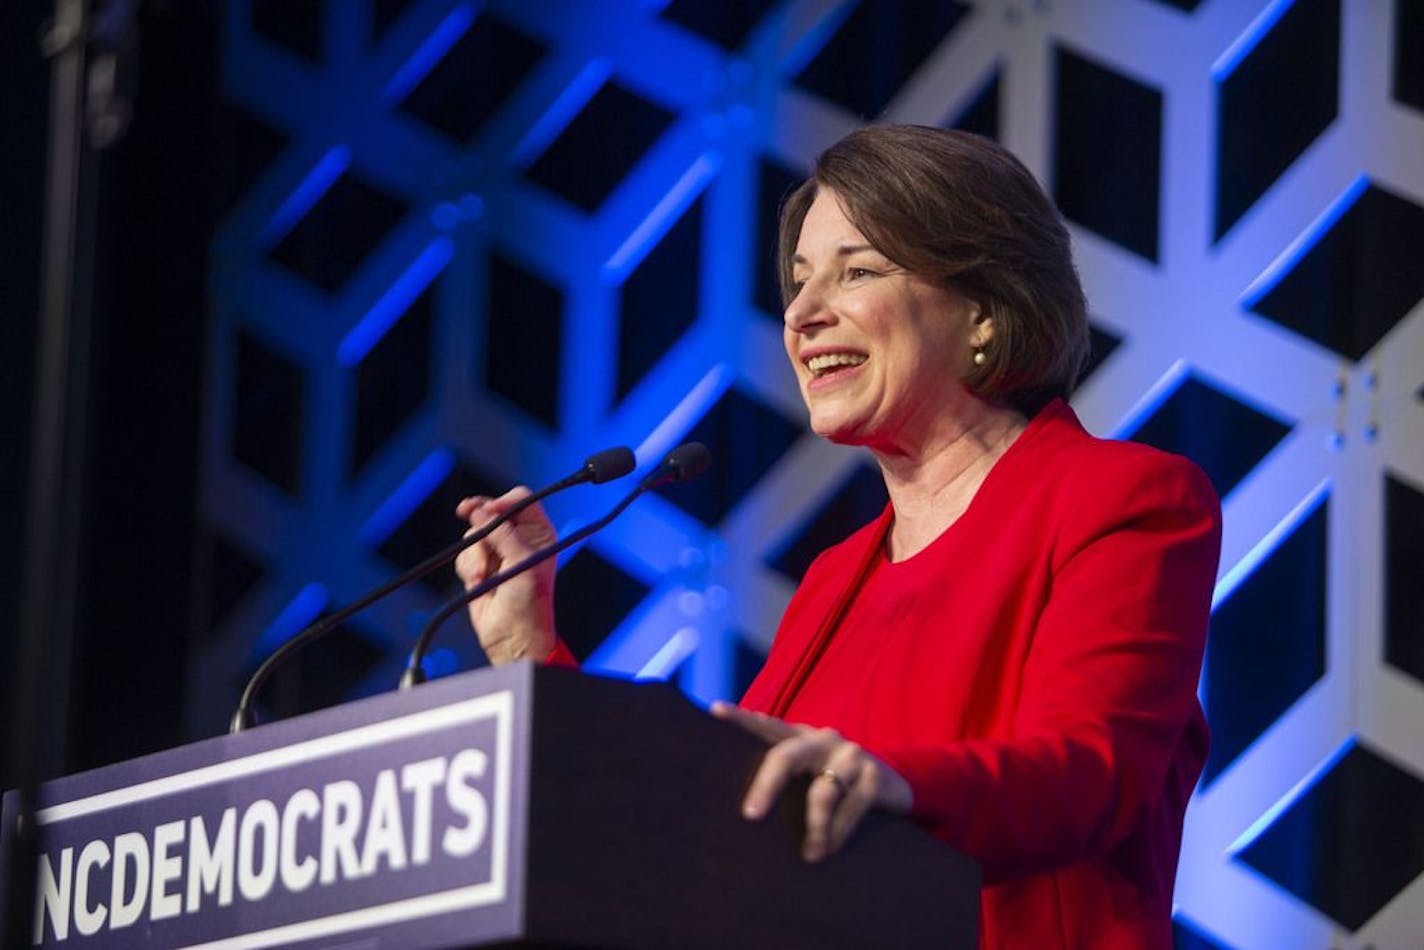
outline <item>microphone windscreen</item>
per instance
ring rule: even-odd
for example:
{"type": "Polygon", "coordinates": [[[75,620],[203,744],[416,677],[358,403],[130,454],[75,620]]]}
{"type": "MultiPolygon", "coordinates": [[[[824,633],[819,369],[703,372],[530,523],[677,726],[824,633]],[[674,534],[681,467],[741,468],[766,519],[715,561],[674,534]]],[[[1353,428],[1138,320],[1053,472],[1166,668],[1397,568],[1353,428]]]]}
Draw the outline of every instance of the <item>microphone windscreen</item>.
{"type": "Polygon", "coordinates": [[[636,463],[634,453],[625,445],[601,451],[588,457],[584,467],[590,482],[600,484],[625,476],[634,470],[636,463]]]}
{"type": "Polygon", "coordinates": [[[671,451],[664,461],[663,466],[669,473],[671,481],[678,482],[689,480],[703,473],[711,464],[711,453],[704,444],[697,442],[690,442],[679,446],[671,451]]]}

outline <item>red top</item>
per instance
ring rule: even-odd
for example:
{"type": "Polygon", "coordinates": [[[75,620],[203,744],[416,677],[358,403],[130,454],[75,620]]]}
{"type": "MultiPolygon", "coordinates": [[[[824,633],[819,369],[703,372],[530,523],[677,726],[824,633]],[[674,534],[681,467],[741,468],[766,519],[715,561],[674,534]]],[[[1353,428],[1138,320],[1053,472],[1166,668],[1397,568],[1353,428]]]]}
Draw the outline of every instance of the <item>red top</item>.
{"type": "Polygon", "coordinates": [[[1184,809],[1204,762],[1208,733],[1196,694],[1220,541],[1219,504],[1205,476],[1189,461],[1139,445],[1089,437],[1067,405],[1058,400],[1038,414],[990,472],[966,512],[927,548],[901,563],[889,563],[883,552],[892,509],[814,561],[786,611],[766,665],[741,702],[747,708],[837,730],[872,751],[907,779],[914,793],[912,817],[985,867],[980,939],[984,947],[1171,947],[1171,901],[1184,809]]]}

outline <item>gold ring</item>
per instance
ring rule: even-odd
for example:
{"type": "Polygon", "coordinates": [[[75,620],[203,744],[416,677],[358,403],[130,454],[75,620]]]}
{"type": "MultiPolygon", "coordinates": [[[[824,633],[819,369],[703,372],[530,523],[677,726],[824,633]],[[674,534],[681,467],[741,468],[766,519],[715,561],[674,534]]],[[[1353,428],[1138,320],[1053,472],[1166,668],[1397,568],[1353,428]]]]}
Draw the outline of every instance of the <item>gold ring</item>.
{"type": "Polygon", "coordinates": [[[825,767],[819,771],[818,776],[829,779],[835,786],[842,796],[849,794],[850,788],[849,784],[831,768],[825,767]]]}

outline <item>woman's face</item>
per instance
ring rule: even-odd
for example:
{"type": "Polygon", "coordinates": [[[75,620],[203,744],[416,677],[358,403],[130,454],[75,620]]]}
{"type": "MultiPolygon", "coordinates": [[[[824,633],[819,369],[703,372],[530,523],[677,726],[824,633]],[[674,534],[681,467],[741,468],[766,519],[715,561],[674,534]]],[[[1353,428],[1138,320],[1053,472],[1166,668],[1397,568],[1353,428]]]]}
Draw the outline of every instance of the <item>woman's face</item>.
{"type": "Polygon", "coordinates": [[[876,251],[844,213],[834,192],[821,187],[804,219],[793,259],[793,281],[797,291],[784,314],[784,340],[816,433],[835,442],[857,444],[892,453],[914,452],[955,424],[957,410],[972,398],[960,381],[972,365],[973,347],[987,345],[993,328],[974,303],[956,293],[910,273],[876,251]]]}

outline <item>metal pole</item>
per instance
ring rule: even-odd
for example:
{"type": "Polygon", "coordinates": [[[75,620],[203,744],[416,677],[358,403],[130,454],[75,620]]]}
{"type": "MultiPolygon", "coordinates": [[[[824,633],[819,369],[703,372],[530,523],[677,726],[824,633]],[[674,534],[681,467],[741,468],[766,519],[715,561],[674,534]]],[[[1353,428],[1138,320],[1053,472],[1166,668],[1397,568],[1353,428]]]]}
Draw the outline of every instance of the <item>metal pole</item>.
{"type": "Polygon", "coordinates": [[[37,783],[62,772],[67,765],[68,705],[84,488],[83,474],[89,377],[95,213],[98,157],[92,151],[116,141],[127,122],[127,103],[115,94],[113,81],[135,3],[108,3],[92,19],[85,0],[55,0],[53,19],[41,42],[51,66],[51,93],[33,430],[30,463],[15,698],[9,721],[11,765],[18,789],[17,827],[6,863],[10,870],[4,901],[4,942],[8,948],[31,944],[34,877],[40,837],[32,818],[37,783]],[[104,34],[120,40],[93,58],[99,69],[91,69],[90,45],[96,20],[104,34]]]}

